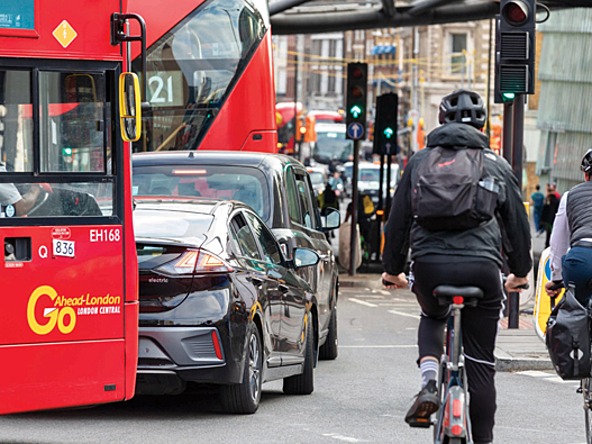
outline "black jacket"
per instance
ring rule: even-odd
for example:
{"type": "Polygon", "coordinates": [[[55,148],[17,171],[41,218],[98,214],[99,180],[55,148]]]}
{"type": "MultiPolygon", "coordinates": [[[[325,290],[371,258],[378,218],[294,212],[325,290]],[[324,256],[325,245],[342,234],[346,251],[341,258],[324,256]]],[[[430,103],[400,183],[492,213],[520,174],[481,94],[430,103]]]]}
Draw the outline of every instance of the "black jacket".
{"type": "Polygon", "coordinates": [[[495,218],[473,229],[454,231],[428,231],[413,222],[411,202],[412,175],[416,174],[417,165],[423,160],[431,147],[441,146],[454,149],[479,148],[484,150],[484,169],[486,174],[494,177],[501,186],[498,203],[498,214],[507,235],[507,244],[504,249],[510,271],[520,277],[525,277],[533,265],[530,253],[531,239],[529,224],[518,183],[508,162],[489,149],[487,137],[477,129],[465,124],[450,123],[434,129],[428,136],[427,147],[410,158],[395,194],[393,203],[385,229],[385,245],[383,253],[383,265],[386,272],[395,275],[403,272],[407,261],[408,251],[411,247],[411,259],[414,260],[425,255],[438,255],[476,257],[493,260],[502,267],[502,237],[499,223],[495,218]]]}

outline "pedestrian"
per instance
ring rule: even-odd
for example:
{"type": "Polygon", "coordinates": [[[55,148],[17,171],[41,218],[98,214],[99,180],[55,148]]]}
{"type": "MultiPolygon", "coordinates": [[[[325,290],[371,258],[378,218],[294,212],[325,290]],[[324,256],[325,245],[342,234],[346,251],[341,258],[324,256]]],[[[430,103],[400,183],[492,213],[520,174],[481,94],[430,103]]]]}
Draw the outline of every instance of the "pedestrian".
{"type": "Polygon", "coordinates": [[[531,203],[533,210],[533,217],[535,228],[537,234],[541,233],[543,230],[541,223],[541,218],[545,199],[545,195],[540,191],[540,186],[538,183],[535,188],[535,192],[531,193],[531,203]]]}
{"type": "Polygon", "coordinates": [[[321,215],[325,215],[328,208],[333,208],[339,210],[339,203],[336,191],[333,188],[331,184],[327,182],[323,191],[319,196],[319,204],[321,212],[321,215]]]}
{"type": "Polygon", "coordinates": [[[556,183],[549,183],[548,186],[548,192],[550,192],[554,194],[558,201],[561,197],[561,196],[559,192],[557,191],[556,187],[557,187],[556,183]]]}
{"type": "Polygon", "coordinates": [[[419,365],[422,380],[421,389],[404,419],[412,426],[429,423],[430,415],[438,410],[440,402],[436,381],[440,358],[443,352],[443,338],[450,307],[440,306],[432,294],[433,289],[440,284],[476,286],[483,290],[484,296],[475,307],[465,308],[463,312],[463,340],[470,398],[470,413],[474,444],[492,443],[496,405],[494,348],[503,299],[501,269],[505,258],[510,270],[505,286],[513,291],[528,281],[526,277],[532,266],[530,253],[531,239],[528,218],[522,200],[521,190],[509,164],[489,149],[488,138],[481,132],[486,120],[486,111],[481,97],[473,91],[459,89],[441,100],[439,121],[442,125],[428,135],[426,148],[416,153],[409,161],[396,191],[386,227],[383,257],[383,280],[393,283],[386,288],[404,288],[410,283],[421,308],[418,336],[419,365]],[[431,152],[435,150],[482,150],[484,175],[503,186],[505,193],[498,193],[496,199],[499,218],[493,217],[471,228],[462,229],[430,230],[419,224],[412,207],[412,191],[416,194],[413,183],[431,152]],[[504,225],[512,249],[502,258],[502,238],[500,223],[504,225]],[[409,282],[403,272],[406,267],[409,247],[411,251],[411,268],[409,282]]]}
{"type": "Polygon", "coordinates": [[[552,184],[548,184],[547,188],[547,192],[544,203],[541,215],[541,221],[546,234],[545,244],[545,248],[549,247],[550,243],[550,237],[552,232],[555,216],[558,210],[560,200],[557,196],[558,193],[552,184]]]}
{"type": "Polygon", "coordinates": [[[549,296],[554,297],[558,295],[558,290],[551,290],[552,285],[562,282],[566,289],[571,282],[575,287],[574,296],[583,306],[587,307],[592,289],[590,285],[592,281],[592,214],[589,210],[592,199],[592,147],[585,154],[581,163],[581,169],[584,174],[584,182],[575,186],[561,197],[550,237],[550,251],[549,258],[551,266],[551,280],[547,283],[545,288],[549,296]]]}

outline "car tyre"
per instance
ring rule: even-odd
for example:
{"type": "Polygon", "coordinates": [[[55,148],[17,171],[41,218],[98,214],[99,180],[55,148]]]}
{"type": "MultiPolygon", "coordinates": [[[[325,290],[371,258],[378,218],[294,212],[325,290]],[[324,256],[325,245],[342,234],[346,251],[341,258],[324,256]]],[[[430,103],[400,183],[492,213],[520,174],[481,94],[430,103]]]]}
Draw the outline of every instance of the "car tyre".
{"type": "Polygon", "coordinates": [[[331,312],[326,341],[320,348],[319,353],[319,359],[324,360],[333,360],[337,358],[338,354],[338,343],[337,320],[337,306],[335,305],[331,312]]]}
{"type": "Polygon", "coordinates": [[[314,378],[315,356],[315,345],[314,330],[312,324],[312,316],[309,315],[309,321],[307,327],[307,333],[305,351],[305,358],[303,366],[303,372],[300,374],[283,379],[283,391],[285,394],[304,395],[311,394],[314,390],[314,378]]]}
{"type": "Polygon", "coordinates": [[[242,383],[221,387],[221,400],[224,410],[229,413],[246,414],[251,414],[256,412],[260,403],[262,386],[263,353],[262,342],[257,327],[253,324],[249,324],[247,331],[247,345],[242,383]]]}

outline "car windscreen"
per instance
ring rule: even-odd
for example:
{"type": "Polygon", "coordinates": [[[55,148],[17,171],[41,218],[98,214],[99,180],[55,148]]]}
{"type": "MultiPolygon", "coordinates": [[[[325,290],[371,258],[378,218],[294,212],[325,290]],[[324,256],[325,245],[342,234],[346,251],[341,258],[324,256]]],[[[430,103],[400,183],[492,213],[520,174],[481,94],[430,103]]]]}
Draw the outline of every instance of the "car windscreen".
{"type": "MultiPolygon", "coordinates": [[[[358,180],[366,182],[379,182],[380,178],[380,168],[368,168],[360,167],[358,174],[358,180]]],[[[398,172],[398,168],[392,167],[391,170],[391,184],[393,185],[397,183],[398,172]]],[[[383,182],[386,182],[386,167],[385,165],[383,176],[383,182]]]]}
{"type": "Polygon", "coordinates": [[[349,159],[349,158],[353,152],[353,141],[345,138],[345,131],[330,130],[328,131],[321,131],[317,130],[317,139],[315,151],[316,151],[317,155],[327,159],[335,159],[344,162],[349,159]]]}
{"type": "Polygon", "coordinates": [[[259,169],[247,166],[225,165],[167,165],[143,166],[133,165],[133,196],[176,196],[193,197],[198,196],[226,200],[238,200],[252,207],[255,211],[264,221],[268,220],[270,214],[271,202],[267,186],[267,181],[263,173],[259,169]]]}
{"type": "Polygon", "coordinates": [[[325,177],[321,172],[317,172],[313,171],[309,172],[309,176],[313,185],[324,184],[325,182],[325,177]]]}

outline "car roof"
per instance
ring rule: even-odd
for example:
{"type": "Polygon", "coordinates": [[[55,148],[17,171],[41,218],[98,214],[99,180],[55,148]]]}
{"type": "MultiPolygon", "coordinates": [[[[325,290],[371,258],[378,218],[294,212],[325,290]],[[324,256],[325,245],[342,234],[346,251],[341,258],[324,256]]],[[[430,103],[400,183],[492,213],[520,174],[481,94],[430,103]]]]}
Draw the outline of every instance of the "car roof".
{"type": "Polygon", "coordinates": [[[174,212],[186,212],[196,214],[209,215],[213,215],[221,209],[228,212],[235,208],[241,207],[248,208],[246,205],[238,201],[196,197],[198,198],[175,197],[157,196],[153,197],[147,196],[143,196],[138,198],[134,198],[135,210],[160,210],[174,212]]]}
{"type": "Polygon", "coordinates": [[[319,132],[319,131],[323,132],[332,131],[345,132],[346,128],[346,124],[344,123],[336,123],[338,122],[332,123],[320,122],[315,125],[315,131],[319,132]]]}
{"type": "Polygon", "coordinates": [[[134,164],[143,166],[152,165],[160,165],[167,164],[171,165],[180,163],[189,164],[193,163],[207,165],[231,164],[233,165],[258,167],[262,164],[274,165],[280,167],[283,165],[290,164],[304,168],[303,164],[292,157],[282,154],[240,151],[234,151],[194,150],[192,151],[166,151],[152,152],[134,153],[132,157],[134,164]]]}

